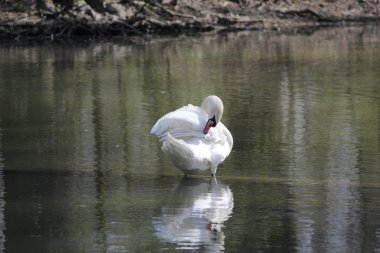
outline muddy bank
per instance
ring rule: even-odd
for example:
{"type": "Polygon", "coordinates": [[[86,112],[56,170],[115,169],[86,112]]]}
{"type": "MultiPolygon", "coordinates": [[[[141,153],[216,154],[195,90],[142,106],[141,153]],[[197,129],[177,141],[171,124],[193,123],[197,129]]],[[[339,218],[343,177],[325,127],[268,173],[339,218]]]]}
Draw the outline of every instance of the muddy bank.
{"type": "Polygon", "coordinates": [[[254,30],[261,29],[293,31],[323,26],[350,23],[380,22],[380,0],[316,0],[233,0],[229,1],[219,0],[172,0],[150,1],[105,0],[101,8],[95,9],[83,0],[75,2],[74,6],[68,10],[56,5],[52,4],[43,8],[37,7],[33,0],[0,0],[0,38],[21,39],[35,38],[44,39],[54,39],[83,36],[87,37],[140,36],[146,36],[160,34],[180,34],[206,32],[216,32],[242,30],[254,30]]]}

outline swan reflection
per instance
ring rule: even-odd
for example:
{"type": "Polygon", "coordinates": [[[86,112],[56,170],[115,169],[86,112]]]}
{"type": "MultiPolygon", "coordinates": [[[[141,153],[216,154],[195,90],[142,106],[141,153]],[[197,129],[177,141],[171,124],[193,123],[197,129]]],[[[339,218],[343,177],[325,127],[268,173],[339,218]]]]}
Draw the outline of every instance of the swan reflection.
{"type": "Polygon", "coordinates": [[[183,178],[175,189],[169,204],[161,208],[161,215],[152,219],[156,238],[166,242],[175,243],[179,249],[198,249],[203,245],[207,251],[211,251],[216,252],[224,250],[224,234],[222,230],[224,224],[231,216],[233,208],[233,194],[230,188],[217,181],[213,178],[211,181],[203,179],[195,179],[183,178]]]}

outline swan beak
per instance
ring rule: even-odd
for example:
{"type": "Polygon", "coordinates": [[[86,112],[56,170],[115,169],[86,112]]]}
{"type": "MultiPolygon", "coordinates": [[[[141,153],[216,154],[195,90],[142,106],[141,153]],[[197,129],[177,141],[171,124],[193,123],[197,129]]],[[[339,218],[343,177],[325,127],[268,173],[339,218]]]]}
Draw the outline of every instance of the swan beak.
{"type": "Polygon", "coordinates": [[[215,127],[216,123],[215,125],[215,122],[214,118],[208,120],[205,127],[203,131],[204,134],[207,134],[209,131],[211,127],[215,127]]]}

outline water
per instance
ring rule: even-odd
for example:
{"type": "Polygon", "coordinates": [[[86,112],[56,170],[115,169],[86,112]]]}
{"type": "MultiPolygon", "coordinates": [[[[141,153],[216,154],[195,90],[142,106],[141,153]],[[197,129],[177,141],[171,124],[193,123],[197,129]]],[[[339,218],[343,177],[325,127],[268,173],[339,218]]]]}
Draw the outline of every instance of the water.
{"type": "Polygon", "coordinates": [[[190,252],[380,252],[380,27],[327,28],[311,34],[285,34],[257,32],[135,42],[16,44],[1,44],[0,49],[0,248],[2,252],[190,252]],[[217,94],[224,100],[225,110],[222,120],[234,136],[234,148],[228,159],[219,167],[216,180],[204,176],[185,179],[162,152],[156,139],[148,132],[159,116],[188,103],[200,104],[208,94],[217,94]]]}

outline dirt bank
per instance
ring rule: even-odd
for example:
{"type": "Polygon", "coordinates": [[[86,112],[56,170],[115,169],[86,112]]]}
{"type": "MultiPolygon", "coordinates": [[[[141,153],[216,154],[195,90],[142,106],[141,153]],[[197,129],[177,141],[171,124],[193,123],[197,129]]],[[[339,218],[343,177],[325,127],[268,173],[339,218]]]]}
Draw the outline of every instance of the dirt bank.
{"type": "Polygon", "coordinates": [[[157,1],[105,0],[101,9],[96,11],[83,0],[77,1],[70,10],[65,10],[59,6],[51,5],[44,8],[36,7],[32,0],[0,0],[0,37],[15,39],[37,38],[44,39],[57,39],[78,36],[95,37],[128,36],[134,35],[143,36],[155,34],[176,34],[206,32],[217,32],[229,30],[245,30],[262,29],[293,30],[337,24],[343,24],[347,22],[363,23],[380,21],[380,0],[232,0],[228,1],[220,0],[165,0],[157,1]]]}

